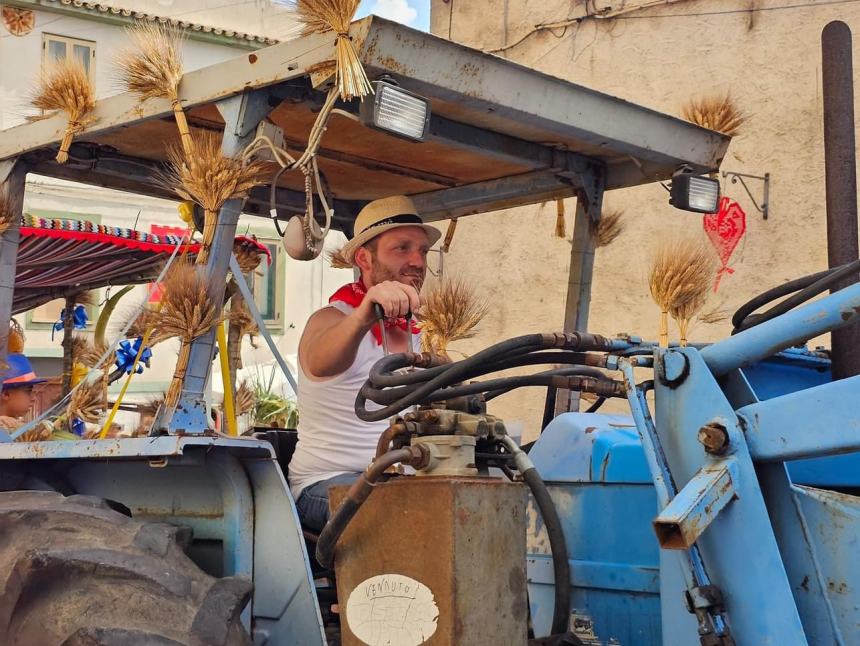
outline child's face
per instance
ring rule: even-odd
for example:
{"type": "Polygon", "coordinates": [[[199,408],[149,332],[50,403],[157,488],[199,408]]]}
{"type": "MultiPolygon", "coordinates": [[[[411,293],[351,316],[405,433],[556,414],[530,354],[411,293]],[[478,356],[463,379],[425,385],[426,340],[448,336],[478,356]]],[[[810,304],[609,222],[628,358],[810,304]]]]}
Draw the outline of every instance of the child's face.
{"type": "Polygon", "coordinates": [[[24,415],[29,411],[35,400],[32,386],[23,386],[21,387],[4,389],[0,398],[0,414],[16,418],[24,415]]]}

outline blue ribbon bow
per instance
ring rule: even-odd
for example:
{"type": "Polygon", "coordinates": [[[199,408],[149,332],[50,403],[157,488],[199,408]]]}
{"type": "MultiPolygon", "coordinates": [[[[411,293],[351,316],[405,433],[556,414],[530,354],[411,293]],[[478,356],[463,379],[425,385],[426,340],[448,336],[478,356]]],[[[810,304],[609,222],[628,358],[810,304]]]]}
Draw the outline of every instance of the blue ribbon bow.
{"type": "Polygon", "coordinates": [[[83,437],[86,430],[85,422],[79,418],[75,417],[71,419],[71,429],[72,433],[79,437],[83,437]]]}
{"type": "MultiPolygon", "coordinates": [[[[88,322],[88,316],[84,305],[77,305],[73,311],[73,329],[85,329],[88,322]]],[[[64,329],[64,322],[66,314],[65,307],[60,314],[59,320],[54,324],[52,334],[52,341],[54,338],[54,333],[64,329]]]]}
{"type": "MultiPolygon", "coordinates": [[[[133,344],[128,340],[121,341],[116,351],[117,358],[115,362],[116,367],[127,374],[131,374],[135,359],[140,349],[143,340],[142,337],[138,337],[133,344]]],[[[145,366],[150,368],[150,361],[152,354],[150,347],[145,347],[143,351],[135,373],[140,375],[143,371],[145,366]]]]}

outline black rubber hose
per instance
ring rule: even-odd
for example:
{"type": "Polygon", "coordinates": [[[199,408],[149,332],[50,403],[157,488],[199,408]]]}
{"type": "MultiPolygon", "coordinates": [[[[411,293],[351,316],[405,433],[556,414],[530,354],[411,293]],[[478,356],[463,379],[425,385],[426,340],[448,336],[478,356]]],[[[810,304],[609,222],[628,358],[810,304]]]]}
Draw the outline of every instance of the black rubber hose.
{"type": "Polygon", "coordinates": [[[548,387],[547,389],[541,426],[541,434],[555,417],[555,410],[557,399],[558,389],[554,387],[548,387]]]}
{"type": "MultiPolygon", "coordinates": [[[[610,379],[606,374],[595,368],[591,368],[582,366],[574,366],[538,373],[532,376],[587,376],[602,380],[609,381],[610,379]]],[[[509,386],[495,390],[485,390],[486,394],[484,400],[489,401],[514,389],[522,386],[514,384],[509,386]]],[[[502,378],[506,381],[511,378],[502,378]]],[[[490,382],[482,382],[485,384],[490,382]]]]}
{"type": "Polygon", "coordinates": [[[490,347],[462,361],[450,365],[442,372],[394,403],[374,411],[367,410],[366,405],[368,397],[366,389],[373,390],[367,381],[355,400],[355,410],[357,417],[364,421],[381,421],[398,414],[405,409],[426,399],[428,395],[440,389],[462,381],[463,376],[475,368],[513,351],[528,349],[538,350],[561,349],[580,351],[607,351],[612,349],[612,342],[607,338],[597,335],[576,332],[563,334],[536,334],[523,336],[505,341],[490,347]]]}
{"type": "Polygon", "coordinates": [[[596,399],[592,404],[585,412],[588,413],[594,413],[598,411],[605,402],[607,398],[601,396],[596,399]]]}
{"type": "MultiPolygon", "coordinates": [[[[498,371],[531,365],[553,364],[570,365],[577,365],[589,367],[605,367],[606,361],[605,355],[563,351],[536,351],[528,349],[505,357],[497,361],[476,366],[471,373],[463,376],[461,380],[498,371]]],[[[408,354],[389,355],[372,366],[368,381],[376,388],[410,385],[426,382],[442,373],[452,365],[451,363],[411,372],[393,372],[408,367],[416,367],[408,354]]]]}
{"type": "Polygon", "coordinates": [[[768,290],[760,294],[741,306],[732,317],[733,334],[749,328],[776,317],[809,300],[850,274],[860,271],[860,260],[837,267],[798,278],[768,290]],[[764,306],[790,294],[794,295],[761,314],[752,313],[764,306]]]}
{"type": "Polygon", "coordinates": [[[562,524],[546,485],[528,456],[516,444],[510,437],[504,437],[501,443],[511,452],[518,470],[531,492],[546,527],[553,562],[554,582],[554,604],[551,635],[568,633],[570,609],[570,564],[562,524]]]}
{"type": "MultiPolygon", "coordinates": [[[[487,401],[514,388],[532,385],[548,385],[543,383],[526,383],[526,381],[538,378],[557,376],[588,376],[597,379],[610,380],[606,374],[595,368],[583,366],[569,366],[525,376],[513,377],[503,377],[485,381],[441,389],[427,396],[426,401],[437,401],[467,394],[488,393],[487,401]]],[[[415,386],[404,386],[393,388],[382,389],[374,387],[366,382],[360,391],[368,399],[380,405],[392,404],[415,390],[415,386]]]]}
{"type": "Polygon", "coordinates": [[[577,372],[590,369],[584,368],[570,368],[565,370],[561,370],[522,376],[507,377],[443,388],[429,393],[417,401],[412,401],[409,393],[413,392],[409,387],[393,390],[379,390],[371,388],[366,384],[361,389],[358,396],[363,401],[370,400],[390,408],[394,407],[401,411],[416,403],[432,403],[470,395],[486,393],[485,401],[514,389],[532,386],[553,386],[573,390],[595,393],[602,396],[625,397],[622,382],[609,379],[601,372],[599,377],[588,374],[578,376],[577,372]],[[406,389],[405,395],[401,390],[406,389]]]}
{"type": "Polygon", "coordinates": [[[422,450],[417,447],[406,447],[401,449],[392,450],[372,462],[368,467],[350,487],[346,495],[333,516],[329,519],[318,538],[315,554],[317,560],[324,568],[329,569],[333,568],[335,547],[340,537],[363,503],[371,493],[376,482],[389,467],[399,463],[408,464],[421,456],[422,450]]]}

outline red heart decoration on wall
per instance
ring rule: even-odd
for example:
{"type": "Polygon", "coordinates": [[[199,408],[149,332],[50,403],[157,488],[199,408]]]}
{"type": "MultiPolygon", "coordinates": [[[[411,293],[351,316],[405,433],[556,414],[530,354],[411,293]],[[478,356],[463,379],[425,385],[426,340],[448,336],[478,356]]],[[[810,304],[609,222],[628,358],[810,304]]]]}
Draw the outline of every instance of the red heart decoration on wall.
{"type": "Polygon", "coordinates": [[[703,227],[709,239],[714,247],[721,262],[721,266],[715,279],[714,289],[716,293],[723,275],[734,273],[733,269],[728,266],[729,259],[746,232],[746,214],[737,202],[727,197],[721,197],[719,204],[719,210],[715,213],[705,214],[703,218],[703,227]]]}

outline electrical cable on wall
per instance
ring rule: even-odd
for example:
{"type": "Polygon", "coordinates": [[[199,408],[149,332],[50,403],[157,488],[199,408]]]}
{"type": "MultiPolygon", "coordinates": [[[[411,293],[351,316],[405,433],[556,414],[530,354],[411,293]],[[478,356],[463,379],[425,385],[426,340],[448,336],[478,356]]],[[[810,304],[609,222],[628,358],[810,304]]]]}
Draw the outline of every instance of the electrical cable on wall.
{"type": "MultiPolygon", "coordinates": [[[[629,7],[610,12],[596,12],[573,18],[569,18],[555,22],[538,24],[514,43],[498,48],[486,50],[491,53],[501,53],[517,47],[533,35],[541,32],[564,28],[584,22],[590,19],[597,21],[620,20],[633,20],[696,17],[755,13],[808,8],[856,3],[860,0],[825,0],[773,6],[710,11],[664,14],[654,14],[634,16],[628,14],[644,10],[664,7],[682,2],[688,2],[692,0],[655,0],[633,7],[629,7]]],[[[450,38],[450,18],[449,20],[449,40],[450,38]]]]}

